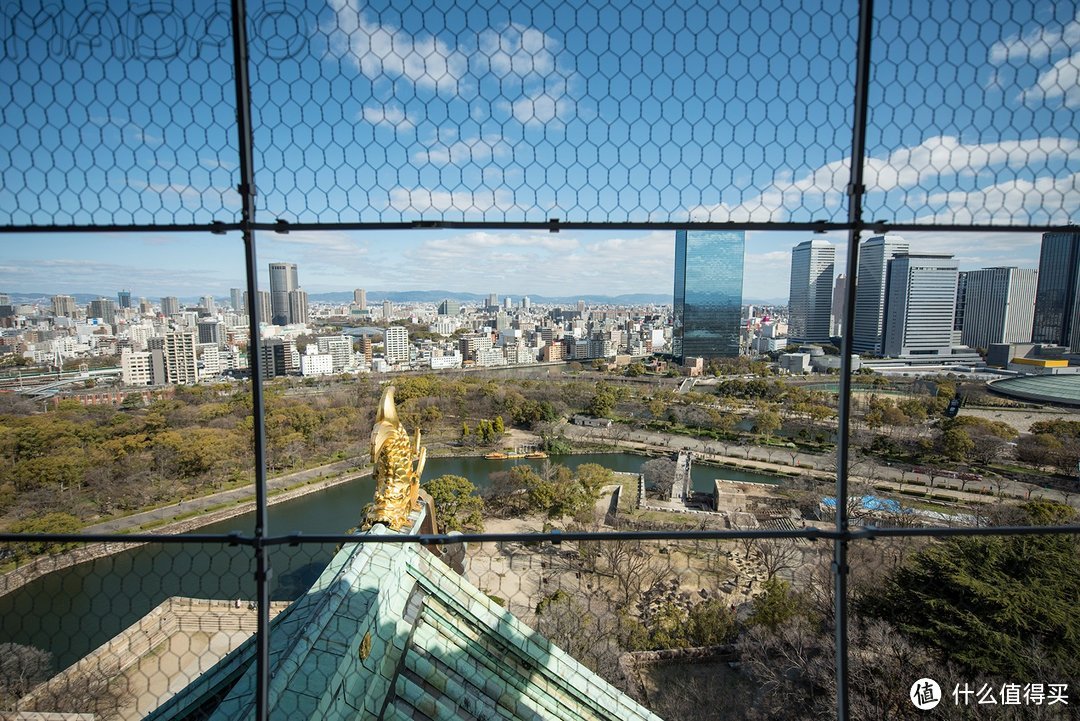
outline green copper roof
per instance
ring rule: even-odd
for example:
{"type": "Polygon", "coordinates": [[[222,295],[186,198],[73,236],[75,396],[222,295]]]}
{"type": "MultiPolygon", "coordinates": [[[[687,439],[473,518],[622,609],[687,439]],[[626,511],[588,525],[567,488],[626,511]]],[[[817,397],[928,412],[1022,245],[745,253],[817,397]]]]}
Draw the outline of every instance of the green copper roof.
{"type": "MultiPolygon", "coordinates": [[[[438,559],[416,544],[356,543],[340,550],[309,591],[271,622],[271,718],[424,720],[560,719],[574,721],[652,719],[656,717],[514,617],[438,559]]],[[[203,718],[218,721],[254,718],[254,645],[251,639],[149,716],[156,721],[203,718]]],[[[370,534],[391,533],[378,524],[370,534]]],[[[414,529],[423,521],[423,511],[417,514],[414,529]]]]}

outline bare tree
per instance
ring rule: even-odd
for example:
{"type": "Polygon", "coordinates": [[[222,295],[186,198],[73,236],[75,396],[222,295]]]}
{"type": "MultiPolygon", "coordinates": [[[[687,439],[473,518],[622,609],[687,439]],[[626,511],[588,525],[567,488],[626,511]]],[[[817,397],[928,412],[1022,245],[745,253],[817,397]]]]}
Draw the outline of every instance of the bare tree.
{"type": "Polygon", "coordinates": [[[600,542],[600,556],[603,560],[607,570],[616,583],[616,604],[618,608],[626,608],[640,592],[642,588],[651,585],[657,575],[652,563],[651,555],[640,540],[628,540],[619,538],[600,542]]]}
{"type": "Polygon", "coordinates": [[[642,465],[642,472],[645,477],[646,484],[656,490],[662,498],[670,497],[672,487],[675,479],[676,463],[666,456],[649,460],[642,465]]]}
{"type": "Polygon", "coordinates": [[[46,679],[51,671],[52,661],[51,654],[39,648],[12,643],[2,643],[0,647],[0,709],[7,711],[15,711],[17,701],[34,687],[46,679]]]}
{"type": "Polygon", "coordinates": [[[780,571],[793,570],[797,567],[802,555],[801,551],[794,540],[777,538],[775,539],[759,538],[753,540],[753,547],[759,555],[761,564],[765,573],[767,581],[775,577],[780,571]]]}

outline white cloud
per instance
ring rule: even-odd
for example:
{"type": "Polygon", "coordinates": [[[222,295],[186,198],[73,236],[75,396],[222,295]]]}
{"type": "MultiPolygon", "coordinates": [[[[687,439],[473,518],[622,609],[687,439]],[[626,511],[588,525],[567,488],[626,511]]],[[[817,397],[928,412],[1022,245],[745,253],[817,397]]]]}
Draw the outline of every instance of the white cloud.
{"type": "Polygon", "coordinates": [[[482,137],[474,137],[447,144],[439,143],[414,151],[411,157],[415,164],[449,165],[460,166],[466,164],[476,164],[485,162],[494,157],[504,158],[512,154],[512,146],[499,135],[489,134],[482,137]]]}
{"type": "Polygon", "coordinates": [[[1074,222],[1080,209],[1080,172],[1055,178],[1012,179],[991,186],[969,191],[960,190],[931,194],[927,200],[928,207],[938,209],[933,219],[937,222],[983,224],[1065,224],[1074,222]]]}
{"type": "Polygon", "coordinates": [[[461,93],[461,81],[470,76],[475,79],[487,75],[499,78],[537,79],[548,75],[555,70],[555,53],[559,47],[557,41],[536,29],[509,22],[502,27],[462,33],[451,42],[431,34],[411,34],[403,29],[381,24],[370,17],[357,0],[329,0],[334,18],[319,28],[327,37],[330,55],[345,58],[363,74],[373,80],[380,77],[403,78],[420,87],[433,88],[445,93],[461,93]]]}
{"type": "Polygon", "coordinates": [[[413,128],[414,124],[408,117],[403,108],[397,105],[384,105],[382,106],[364,106],[360,114],[361,118],[366,122],[373,125],[386,125],[401,129],[413,128]]]}
{"type": "Polygon", "coordinates": [[[396,187],[389,192],[389,206],[398,211],[423,213],[432,211],[442,214],[451,212],[469,215],[494,211],[501,215],[514,210],[524,213],[526,209],[517,207],[511,191],[500,189],[457,190],[451,191],[396,187]]]}
{"type": "Polygon", "coordinates": [[[1061,98],[1065,107],[1070,108],[1080,107],[1080,51],[1072,55],[1062,58],[1039,76],[1035,84],[1022,92],[1019,99],[1024,102],[1037,102],[1061,98]]]}
{"type": "Polygon", "coordinates": [[[1062,26],[1054,25],[1036,28],[1021,36],[1017,34],[995,43],[990,47],[988,58],[991,63],[996,64],[1015,62],[1039,62],[1066,48],[1075,48],[1080,42],[1080,11],[1077,12],[1076,18],[1062,26]]]}
{"type": "MultiPolygon", "coordinates": [[[[1070,138],[1048,137],[966,145],[954,136],[934,136],[916,146],[900,148],[883,158],[867,157],[864,166],[864,181],[869,193],[886,192],[896,189],[920,189],[941,187],[940,178],[961,175],[966,177],[977,176],[987,170],[1004,168],[1039,173],[1048,165],[1080,159],[1080,142],[1070,138]]],[[[737,205],[698,206],[690,210],[691,220],[698,221],[778,222],[787,220],[792,211],[801,210],[815,213],[820,210],[831,216],[845,201],[844,193],[849,179],[850,157],[825,164],[794,179],[789,170],[778,171],[772,183],[737,205]]],[[[1057,191],[1039,197],[1032,207],[1044,202],[1055,219],[1064,216],[1057,208],[1076,204],[1080,195],[1080,185],[1072,181],[1043,178],[1035,181],[1041,189],[1051,182],[1057,191]]],[[[932,195],[922,206],[931,207],[956,200],[965,194],[975,203],[981,191],[957,192],[932,195]]],[[[996,191],[986,189],[991,199],[996,191]]],[[[997,216],[1002,223],[1000,211],[997,216]]]]}

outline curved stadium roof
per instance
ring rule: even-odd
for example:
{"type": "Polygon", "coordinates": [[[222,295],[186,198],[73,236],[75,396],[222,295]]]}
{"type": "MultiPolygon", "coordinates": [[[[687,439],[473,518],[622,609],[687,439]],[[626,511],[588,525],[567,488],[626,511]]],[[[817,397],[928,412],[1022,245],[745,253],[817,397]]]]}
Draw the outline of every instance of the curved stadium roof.
{"type": "Polygon", "coordinates": [[[1080,406],[1080,374],[1064,374],[1060,375],[1043,375],[1023,376],[991,381],[987,384],[990,389],[1007,396],[1023,400],[1080,406]]]}

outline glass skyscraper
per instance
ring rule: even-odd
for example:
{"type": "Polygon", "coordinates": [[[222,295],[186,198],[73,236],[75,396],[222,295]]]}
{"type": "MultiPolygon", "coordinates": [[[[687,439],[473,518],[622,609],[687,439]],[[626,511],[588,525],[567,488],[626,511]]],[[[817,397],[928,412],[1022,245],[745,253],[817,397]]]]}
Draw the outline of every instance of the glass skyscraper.
{"type": "Polygon", "coordinates": [[[1048,343],[1066,346],[1076,349],[1080,348],[1080,336],[1073,325],[1079,310],[1077,286],[1080,281],[1080,233],[1072,232],[1057,233],[1044,233],[1042,239],[1031,341],[1035,343],[1048,343]]]}
{"type": "Polygon", "coordinates": [[[675,252],[673,355],[682,363],[687,357],[734,357],[739,356],[745,235],[744,231],[676,231],[675,252]]]}

